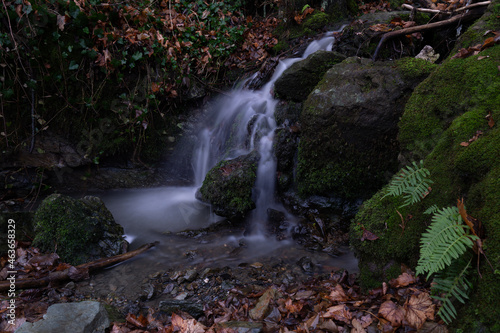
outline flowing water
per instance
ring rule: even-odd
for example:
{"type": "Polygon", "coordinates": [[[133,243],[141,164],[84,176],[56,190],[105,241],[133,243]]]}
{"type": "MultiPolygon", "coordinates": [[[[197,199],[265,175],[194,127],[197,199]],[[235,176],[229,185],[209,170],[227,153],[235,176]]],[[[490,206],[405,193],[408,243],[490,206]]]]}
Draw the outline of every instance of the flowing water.
{"type": "MultiPolygon", "coordinates": [[[[144,274],[175,266],[199,264],[219,266],[230,265],[276,257],[295,262],[303,256],[311,256],[310,252],[305,251],[301,246],[290,240],[279,241],[272,237],[266,236],[264,232],[268,208],[284,209],[274,199],[276,163],[273,151],[273,138],[276,127],[274,112],[277,101],[271,96],[274,83],[288,67],[318,50],[330,50],[335,39],[331,35],[311,43],[301,57],[283,60],[278,65],[270,81],[259,90],[235,89],[230,95],[219,100],[215,107],[210,110],[197,129],[198,136],[197,143],[192,155],[193,186],[111,191],[101,196],[118,223],[122,225],[133,249],[147,242],[160,241],[159,245],[138,260],[127,262],[111,270],[121,276],[122,283],[132,283],[135,278],[131,271],[140,271],[144,274]],[[211,212],[210,206],[195,199],[195,193],[201,185],[206,174],[221,159],[232,159],[256,149],[260,154],[254,191],[256,195],[256,208],[251,214],[249,223],[253,225],[252,234],[244,234],[244,230],[233,228],[213,233],[203,233],[189,237],[178,236],[176,232],[189,229],[194,230],[206,227],[222,219],[211,212]]],[[[315,255],[317,262],[325,265],[345,268],[351,271],[357,271],[357,262],[351,253],[335,258],[319,253],[315,255]]],[[[288,215],[288,220],[293,222],[293,217],[288,215]]]]}

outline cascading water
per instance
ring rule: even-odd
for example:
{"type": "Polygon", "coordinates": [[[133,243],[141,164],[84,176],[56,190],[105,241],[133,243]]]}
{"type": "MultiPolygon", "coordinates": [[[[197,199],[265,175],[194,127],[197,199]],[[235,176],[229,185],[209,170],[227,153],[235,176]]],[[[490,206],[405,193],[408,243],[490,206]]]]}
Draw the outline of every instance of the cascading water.
{"type": "Polygon", "coordinates": [[[267,216],[267,209],[274,206],[274,197],[276,170],[276,162],[273,151],[273,141],[276,125],[274,118],[274,113],[277,102],[272,96],[272,92],[275,81],[294,63],[304,59],[318,50],[330,50],[335,39],[330,32],[329,36],[313,42],[309,45],[301,57],[287,59],[280,61],[270,81],[258,90],[250,90],[243,88],[233,91],[229,97],[223,98],[213,110],[209,113],[207,122],[209,126],[204,126],[198,137],[198,144],[193,155],[193,166],[196,186],[201,186],[204,177],[210,168],[223,159],[231,159],[257,149],[260,155],[260,159],[257,170],[257,177],[254,191],[256,195],[256,208],[252,214],[251,219],[255,233],[262,233],[267,216]]]}
{"type": "MultiPolygon", "coordinates": [[[[156,247],[138,260],[131,260],[95,277],[94,284],[98,286],[112,285],[116,288],[133,292],[141,286],[143,277],[172,267],[197,265],[214,267],[235,266],[257,260],[262,262],[273,260],[290,263],[292,267],[299,268],[296,264],[298,258],[312,255],[300,245],[292,241],[280,241],[272,237],[266,237],[264,231],[268,207],[274,207],[274,188],[276,172],[276,162],[273,150],[273,140],[276,127],[274,112],[277,102],[271,94],[274,83],[289,66],[320,49],[329,50],[335,37],[328,37],[311,43],[301,58],[283,60],[279,63],[271,80],[259,90],[253,91],[241,88],[232,92],[230,96],[221,99],[216,107],[207,113],[207,118],[197,130],[198,143],[193,153],[193,186],[171,186],[154,188],[111,191],[100,195],[118,223],[122,224],[133,249],[152,241],[161,241],[156,247]],[[256,148],[260,155],[255,186],[256,208],[250,217],[253,227],[253,234],[249,234],[237,227],[216,227],[216,231],[190,232],[179,235],[175,233],[187,229],[195,230],[204,228],[220,219],[212,214],[209,207],[195,198],[195,194],[209,169],[222,159],[230,159],[250,152],[256,148]]],[[[357,261],[351,252],[334,258],[325,253],[314,253],[315,260],[326,267],[342,267],[353,273],[357,270],[357,261]]]]}

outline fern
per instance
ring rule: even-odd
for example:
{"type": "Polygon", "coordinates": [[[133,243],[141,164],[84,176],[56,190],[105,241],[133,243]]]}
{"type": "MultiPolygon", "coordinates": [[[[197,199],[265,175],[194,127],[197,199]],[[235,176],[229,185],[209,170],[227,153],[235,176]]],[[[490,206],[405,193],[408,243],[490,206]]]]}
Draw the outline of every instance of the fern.
{"type": "Polygon", "coordinates": [[[431,225],[423,235],[420,241],[421,245],[420,256],[416,270],[417,275],[427,272],[427,278],[434,273],[444,269],[451,264],[454,259],[458,259],[463,253],[472,248],[477,236],[469,234],[469,228],[462,223],[462,219],[457,207],[450,207],[442,209],[435,213],[432,219],[433,221],[431,225]]]}
{"type": "Polygon", "coordinates": [[[390,182],[386,193],[383,198],[390,195],[394,196],[398,196],[402,195],[405,200],[404,204],[399,207],[402,207],[419,202],[424,198],[429,187],[429,185],[434,182],[428,178],[430,174],[429,170],[423,167],[423,160],[421,160],[419,164],[413,161],[413,167],[410,165],[400,170],[400,171],[390,182]]]}
{"type": "Polygon", "coordinates": [[[434,204],[425,211],[424,210],[424,214],[430,215],[436,213],[439,209],[439,207],[435,204],[434,204]]]}
{"type": "Polygon", "coordinates": [[[467,294],[468,290],[472,285],[467,279],[468,272],[472,261],[472,256],[469,261],[459,260],[456,261],[444,271],[436,275],[432,289],[436,293],[440,295],[433,295],[432,297],[442,302],[437,314],[448,324],[454,319],[456,318],[457,313],[452,301],[456,299],[465,305],[465,299],[469,299],[467,294]]]}

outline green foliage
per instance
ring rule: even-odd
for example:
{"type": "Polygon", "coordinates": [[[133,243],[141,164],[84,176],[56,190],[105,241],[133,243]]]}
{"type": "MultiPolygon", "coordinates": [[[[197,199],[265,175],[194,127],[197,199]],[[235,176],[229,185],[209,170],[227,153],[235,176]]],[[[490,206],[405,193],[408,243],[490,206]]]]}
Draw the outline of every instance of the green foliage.
{"type": "Polygon", "coordinates": [[[472,261],[472,256],[469,261],[461,260],[457,260],[446,269],[439,273],[434,277],[432,289],[433,293],[432,297],[442,302],[442,305],[439,309],[437,314],[448,324],[454,319],[456,318],[457,314],[455,307],[452,301],[456,299],[465,305],[465,300],[469,298],[467,294],[468,290],[472,287],[472,283],[468,281],[467,277],[472,261]]]}
{"type": "Polygon", "coordinates": [[[387,193],[383,198],[390,195],[393,196],[398,196],[403,195],[405,200],[404,204],[399,207],[401,207],[416,203],[420,201],[425,197],[426,193],[429,189],[429,185],[434,182],[428,178],[430,174],[429,170],[423,167],[423,160],[421,160],[419,165],[413,161],[413,167],[409,165],[402,169],[400,171],[391,181],[387,189],[387,193]]]}
{"type": "Polygon", "coordinates": [[[432,219],[432,223],[427,232],[422,235],[421,241],[420,258],[416,270],[417,275],[427,273],[427,279],[433,274],[443,270],[467,251],[472,248],[477,237],[470,234],[470,228],[463,223],[457,207],[450,207],[444,208],[435,213],[432,219]]]}

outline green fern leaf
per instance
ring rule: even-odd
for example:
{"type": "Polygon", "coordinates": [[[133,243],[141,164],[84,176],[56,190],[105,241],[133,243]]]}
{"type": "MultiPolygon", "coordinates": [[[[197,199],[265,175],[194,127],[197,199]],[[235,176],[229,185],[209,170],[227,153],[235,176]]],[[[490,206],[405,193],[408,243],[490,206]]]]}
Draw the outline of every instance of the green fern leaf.
{"type": "Polygon", "coordinates": [[[439,209],[439,207],[435,204],[434,204],[425,211],[424,214],[428,214],[429,215],[436,213],[439,209]]]}
{"type": "Polygon", "coordinates": [[[427,278],[431,275],[445,268],[451,264],[453,260],[458,258],[469,249],[472,248],[477,237],[469,234],[469,228],[463,224],[457,207],[444,208],[434,214],[432,224],[422,236],[421,241],[420,258],[416,270],[417,275],[427,273],[427,278]]]}
{"type": "Polygon", "coordinates": [[[429,184],[434,183],[426,177],[430,176],[429,170],[423,167],[423,161],[421,160],[419,164],[415,162],[400,170],[400,172],[392,179],[387,188],[387,193],[382,198],[382,199],[389,195],[396,196],[402,195],[405,200],[404,204],[401,207],[416,203],[422,200],[429,188],[429,184]]]}
{"type": "Polygon", "coordinates": [[[454,319],[456,318],[457,313],[453,303],[454,298],[464,304],[466,299],[468,299],[467,293],[472,284],[467,279],[468,272],[472,261],[472,256],[469,261],[458,260],[444,271],[438,274],[434,279],[434,283],[432,289],[433,293],[437,293],[441,296],[435,295],[431,296],[443,303],[438,311],[438,315],[448,324],[454,319]]]}

